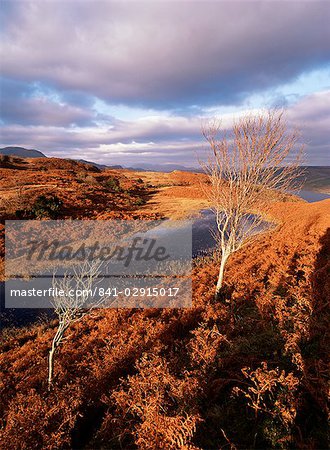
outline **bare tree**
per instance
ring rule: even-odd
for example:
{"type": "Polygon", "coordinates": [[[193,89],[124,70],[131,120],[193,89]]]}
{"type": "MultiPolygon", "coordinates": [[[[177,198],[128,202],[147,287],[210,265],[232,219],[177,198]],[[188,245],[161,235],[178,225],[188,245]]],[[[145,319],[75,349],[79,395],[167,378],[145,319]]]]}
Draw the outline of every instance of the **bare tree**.
{"type": "Polygon", "coordinates": [[[210,147],[210,154],[207,161],[201,164],[209,178],[209,185],[206,191],[216,218],[216,236],[221,254],[220,265],[215,295],[218,296],[222,287],[225,267],[229,257],[244,245],[253,241],[260,232],[268,228],[271,224],[264,222],[274,191],[288,192],[298,188],[297,179],[301,172],[300,166],[303,154],[303,147],[298,145],[299,133],[294,130],[290,132],[282,111],[272,110],[265,113],[260,113],[256,115],[247,115],[235,121],[231,132],[227,133],[221,130],[221,122],[217,120],[209,121],[202,129],[203,135],[210,147]]]}
{"type": "Polygon", "coordinates": [[[57,349],[66,338],[65,333],[72,324],[80,320],[93,309],[100,306],[105,300],[104,296],[99,297],[91,302],[95,286],[100,273],[100,264],[95,262],[91,263],[87,261],[77,268],[72,268],[72,274],[65,273],[62,278],[57,278],[54,274],[52,286],[54,294],[53,299],[54,310],[58,318],[58,326],[49,352],[48,369],[48,389],[50,390],[52,385],[53,375],[54,355],[57,349]]]}

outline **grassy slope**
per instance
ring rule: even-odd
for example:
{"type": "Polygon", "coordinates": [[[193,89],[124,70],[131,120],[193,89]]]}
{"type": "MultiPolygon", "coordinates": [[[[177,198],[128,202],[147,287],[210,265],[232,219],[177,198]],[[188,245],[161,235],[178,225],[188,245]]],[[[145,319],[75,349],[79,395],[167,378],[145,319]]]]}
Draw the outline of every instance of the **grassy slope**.
{"type": "MultiPolygon", "coordinates": [[[[47,323],[7,333],[3,341],[0,359],[2,437],[5,448],[52,448],[216,448],[233,445],[239,448],[263,447],[275,448],[326,448],[327,389],[326,385],[329,323],[328,302],[330,295],[329,276],[329,201],[314,203],[273,203],[272,214],[280,225],[272,233],[261,237],[254,247],[246,247],[229,261],[226,292],[220,302],[214,302],[212,292],[216,278],[217,264],[205,261],[194,269],[193,280],[194,291],[193,308],[185,310],[113,310],[101,311],[73,327],[71,336],[58,354],[55,367],[56,381],[54,391],[46,391],[47,355],[56,323],[47,323]]],[[[169,216],[191,194],[193,203],[199,188],[189,175],[179,174],[163,177],[158,174],[160,184],[168,184],[149,200],[153,211],[161,211],[164,204],[169,216]]],[[[148,203],[143,209],[148,212],[148,203]]]]}

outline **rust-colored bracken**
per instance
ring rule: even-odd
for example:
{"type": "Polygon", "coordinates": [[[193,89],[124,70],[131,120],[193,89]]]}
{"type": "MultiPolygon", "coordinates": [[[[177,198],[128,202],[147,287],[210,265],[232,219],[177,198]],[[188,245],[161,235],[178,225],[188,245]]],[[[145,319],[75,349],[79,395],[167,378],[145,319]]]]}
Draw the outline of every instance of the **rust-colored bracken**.
{"type": "MultiPolygon", "coordinates": [[[[47,389],[48,352],[58,324],[56,320],[43,320],[25,327],[3,329],[1,337],[0,372],[0,440],[2,449],[117,448],[130,449],[296,448],[307,449],[327,448],[329,335],[329,251],[330,241],[329,218],[330,200],[310,204],[285,198],[286,202],[273,200],[268,211],[277,225],[269,234],[260,236],[252,246],[247,245],[234,255],[228,263],[224,294],[220,301],[215,301],[213,291],[217,278],[217,264],[212,259],[200,261],[193,270],[193,307],[188,309],[112,310],[98,310],[72,325],[69,339],[63,343],[55,361],[52,390],[47,389]]],[[[77,216],[96,217],[103,214],[96,204],[90,211],[82,201],[80,195],[92,195],[95,189],[116,206],[115,213],[130,218],[143,215],[154,217],[156,208],[160,213],[162,197],[175,199],[176,192],[182,201],[182,183],[176,187],[173,178],[163,175],[170,185],[166,188],[148,187],[135,181],[140,175],[125,172],[91,173],[98,183],[110,175],[132,187],[133,192],[108,190],[99,183],[89,187],[74,181],[76,165],[59,170],[60,161],[36,162],[27,171],[25,180],[40,184],[50,182],[54,173],[61,187],[52,192],[64,201],[63,216],[73,211],[73,200],[77,197],[77,216]],[[158,205],[133,206],[138,191],[145,198],[157,199],[158,205]],[[45,170],[36,170],[46,164],[53,165],[45,170]],[[69,190],[70,183],[77,188],[76,193],[69,190]]],[[[7,179],[8,187],[17,182],[18,170],[5,168],[0,174],[7,179]]],[[[189,174],[176,176],[188,182],[185,195],[197,188],[199,181],[189,174]]],[[[3,218],[13,212],[4,209],[3,218]]]]}

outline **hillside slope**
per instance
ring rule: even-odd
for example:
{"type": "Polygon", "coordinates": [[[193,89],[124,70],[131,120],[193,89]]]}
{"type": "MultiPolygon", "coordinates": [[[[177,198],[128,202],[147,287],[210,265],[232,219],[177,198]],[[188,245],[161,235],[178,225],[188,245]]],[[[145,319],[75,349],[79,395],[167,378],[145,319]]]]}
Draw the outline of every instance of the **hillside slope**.
{"type": "Polygon", "coordinates": [[[45,218],[62,219],[116,219],[139,218],[150,219],[158,217],[156,213],[139,210],[151,195],[151,190],[137,177],[126,177],[124,172],[110,169],[102,171],[92,165],[70,160],[51,158],[27,158],[25,159],[16,159],[11,162],[0,165],[0,281],[3,280],[4,248],[4,221],[8,220],[45,218]],[[55,212],[50,211],[51,206],[55,206],[55,212]]]}
{"type": "MultiPolygon", "coordinates": [[[[261,236],[254,246],[247,247],[233,256],[229,262],[222,299],[215,303],[213,293],[218,267],[216,261],[209,259],[197,261],[193,272],[193,307],[188,309],[137,310],[125,309],[100,310],[71,327],[69,338],[58,353],[55,364],[55,383],[52,391],[47,392],[47,356],[57,322],[45,320],[30,327],[3,330],[0,357],[1,428],[0,432],[2,448],[86,448],[200,449],[211,448],[303,448],[314,449],[327,447],[327,393],[329,329],[329,257],[330,233],[329,200],[311,204],[292,201],[272,203],[272,214],[279,226],[269,234],[261,236]]],[[[93,193],[109,196],[109,201],[119,205],[114,214],[124,214],[119,207],[127,194],[122,192],[102,193],[100,174],[75,163],[61,163],[53,161],[47,169],[47,182],[57,184],[68,206],[64,216],[72,211],[72,198],[88,187],[77,181],[77,169],[85,171],[98,181],[93,193]]],[[[147,205],[127,211],[125,215],[148,214],[148,205],[152,206],[156,195],[170,196],[174,205],[189,199],[194,203],[200,180],[190,174],[156,174],[161,188],[149,187],[147,180],[143,184],[150,195],[147,205]]],[[[25,172],[24,184],[44,182],[40,162],[36,162],[41,178],[31,168],[25,172]]],[[[161,197],[156,197],[156,210],[168,214],[161,197]]],[[[124,171],[115,175],[122,182],[135,183],[124,171]]],[[[93,206],[89,217],[103,217],[101,210],[93,206]]],[[[14,171],[10,179],[13,185],[19,181],[19,173],[14,171]]],[[[198,202],[205,201],[200,194],[198,202]]]]}

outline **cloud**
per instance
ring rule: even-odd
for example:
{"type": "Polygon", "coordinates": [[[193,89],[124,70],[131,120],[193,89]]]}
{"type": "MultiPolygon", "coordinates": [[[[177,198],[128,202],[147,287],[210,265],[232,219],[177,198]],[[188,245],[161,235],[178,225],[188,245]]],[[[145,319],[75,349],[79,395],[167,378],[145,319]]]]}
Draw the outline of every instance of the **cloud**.
{"type": "Polygon", "coordinates": [[[93,124],[97,117],[95,113],[90,109],[64,103],[60,97],[49,90],[42,91],[38,85],[34,83],[27,83],[6,79],[2,79],[0,83],[1,101],[1,120],[5,123],[29,125],[68,126],[85,126],[93,124]]]}
{"type": "Polygon", "coordinates": [[[150,116],[133,121],[116,121],[110,130],[109,135],[111,143],[119,142],[144,141],[157,140],[157,142],[167,141],[169,136],[174,140],[186,139],[201,136],[201,117],[195,117],[173,116],[168,117],[160,116],[150,116]]]}
{"type": "Polygon", "coordinates": [[[89,159],[110,164],[136,165],[140,162],[175,162],[188,165],[196,164],[196,151],[203,148],[201,133],[201,117],[221,113],[224,127],[230,127],[233,115],[274,102],[287,106],[289,122],[303,129],[303,138],[307,145],[310,163],[325,164],[330,145],[328,133],[329,115],[329,91],[306,94],[326,86],[326,65],[330,60],[330,10],[327,2],[244,2],[94,2],[79,0],[73,2],[27,1],[19,2],[3,1],[1,11],[3,27],[0,33],[2,39],[1,54],[3,80],[0,84],[2,125],[1,138],[3,145],[20,145],[39,149],[49,155],[89,159]],[[321,71],[323,78],[318,82],[321,71]]]}
{"type": "MultiPolygon", "coordinates": [[[[81,158],[107,164],[120,164],[126,166],[133,165],[137,166],[142,163],[163,163],[174,162],[188,166],[198,166],[198,157],[206,148],[201,136],[201,117],[168,116],[170,117],[152,116],[134,121],[113,120],[112,126],[94,126],[77,128],[53,127],[42,125],[36,126],[10,125],[2,126],[1,145],[20,145],[30,148],[32,142],[34,147],[44,152],[50,156],[81,158]]],[[[288,126],[301,128],[302,132],[302,142],[307,143],[308,164],[320,165],[327,164],[330,147],[329,125],[330,121],[330,112],[328,107],[330,100],[330,91],[324,91],[301,98],[287,109],[288,126]]],[[[230,128],[234,116],[229,113],[223,116],[223,127],[230,128]]]]}
{"type": "Polygon", "coordinates": [[[329,61],[330,22],[330,11],[327,2],[160,2],[60,2],[27,2],[17,2],[4,13],[9,15],[2,32],[2,71],[5,76],[32,82],[37,81],[45,83],[68,94],[78,91],[103,99],[108,102],[141,105],[159,108],[180,108],[197,105],[229,104],[240,101],[252,92],[257,92],[293,79],[303,72],[322,65],[329,61]]]}
{"type": "Polygon", "coordinates": [[[317,165],[329,165],[330,143],[330,135],[329,131],[330,117],[330,90],[325,91],[312,94],[301,99],[288,110],[288,119],[292,126],[294,126],[302,130],[302,140],[306,145],[307,163],[317,165]]]}

